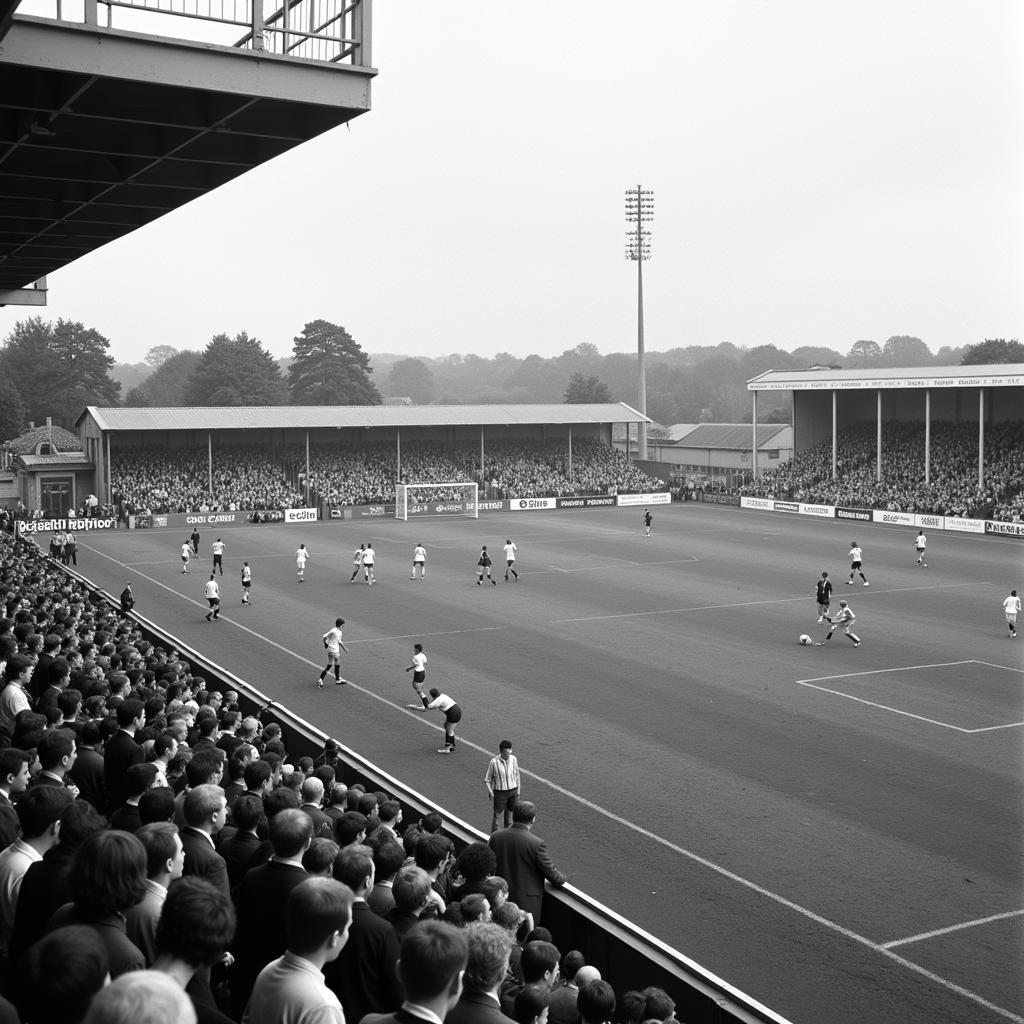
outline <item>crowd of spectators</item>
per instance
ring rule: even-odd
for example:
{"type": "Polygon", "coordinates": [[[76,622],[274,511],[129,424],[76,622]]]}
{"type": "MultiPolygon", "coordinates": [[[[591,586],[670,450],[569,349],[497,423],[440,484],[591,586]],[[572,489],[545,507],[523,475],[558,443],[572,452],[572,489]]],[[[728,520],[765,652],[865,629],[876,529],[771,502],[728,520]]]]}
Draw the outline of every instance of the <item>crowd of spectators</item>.
{"type": "Polygon", "coordinates": [[[127,446],[113,450],[111,476],[112,496],[122,515],[249,510],[269,510],[303,506],[303,496],[289,481],[282,467],[269,458],[265,450],[257,446],[236,446],[214,449],[211,462],[206,448],[173,449],[144,446],[127,446]]]}
{"type": "MultiPolygon", "coordinates": [[[[337,744],[329,739],[317,758],[293,756],[277,723],[242,714],[237,693],[211,690],[177,651],[152,645],[132,620],[95,596],[27,538],[0,532],[0,984],[0,1024],[214,1024],[313,1021],[336,1024],[410,1019],[567,1024],[674,1021],[674,1002],[659,988],[616,994],[577,950],[559,950],[552,935],[516,904],[508,882],[494,874],[498,856],[487,843],[472,843],[457,856],[438,813],[404,824],[401,804],[389,794],[345,784],[337,744]],[[408,1016],[408,1005],[433,1008],[434,1017],[408,1016]]],[[[533,805],[517,804],[515,821],[532,820],[533,805]]]]}
{"type": "Polygon", "coordinates": [[[929,484],[924,483],[925,433],[923,422],[883,423],[881,479],[877,475],[877,438],[875,426],[859,425],[838,434],[836,479],[832,480],[832,445],[829,439],[793,456],[791,460],[760,475],[758,479],[740,488],[741,495],[803,502],[1018,522],[1024,518],[1024,422],[991,423],[985,427],[983,486],[978,487],[978,427],[973,423],[933,422],[930,429],[929,484]]]}
{"type": "MultiPolygon", "coordinates": [[[[316,443],[310,445],[308,481],[305,446],[287,446],[279,463],[266,450],[251,446],[214,449],[211,493],[208,451],[204,449],[180,449],[129,447],[113,451],[112,490],[121,515],[287,509],[321,501],[334,506],[383,504],[395,501],[396,446],[385,443],[370,443],[357,448],[316,443]]],[[[401,481],[407,483],[478,482],[482,498],[574,496],[645,492],[665,485],[642,472],[621,452],[590,438],[573,440],[571,466],[565,441],[492,441],[486,447],[482,472],[478,444],[463,442],[450,449],[438,442],[403,442],[401,449],[401,481]]],[[[457,492],[439,496],[457,498],[457,492]]]]}

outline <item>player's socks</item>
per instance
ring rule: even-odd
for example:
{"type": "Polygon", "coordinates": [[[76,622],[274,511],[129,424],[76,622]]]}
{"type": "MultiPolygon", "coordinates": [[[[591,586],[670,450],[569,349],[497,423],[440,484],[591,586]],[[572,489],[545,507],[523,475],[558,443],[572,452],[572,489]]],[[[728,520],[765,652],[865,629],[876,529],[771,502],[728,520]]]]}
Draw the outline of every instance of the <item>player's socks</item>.
{"type": "Polygon", "coordinates": [[[420,698],[424,708],[429,708],[429,701],[426,696],[421,694],[420,698]]]}

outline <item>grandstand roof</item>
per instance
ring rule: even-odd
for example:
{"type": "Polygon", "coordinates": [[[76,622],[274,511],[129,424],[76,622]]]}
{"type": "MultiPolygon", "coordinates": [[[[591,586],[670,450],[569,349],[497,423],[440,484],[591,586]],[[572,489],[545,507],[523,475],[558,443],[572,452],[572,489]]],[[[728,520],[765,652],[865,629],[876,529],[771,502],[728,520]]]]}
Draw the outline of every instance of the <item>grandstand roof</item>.
{"type": "Polygon", "coordinates": [[[449,426],[508,426],[512,425],[628,423],[649,422],[648,418],[624,403],[604,404],[474,405],[458,406],[292,406],[189,408],[142,408],[88,407],[78,418],[78,423],[90,415],[102,431],[262,429],[270,428],[289,429],[449,426]]]}
{"type": "MultiPolygon", "coordinates": [[[[689,448],[749,450],[751,446],[752,424],[699,424],[680,439],[674,442],[674,447],[689,448]]],[[[770,441],[790,428],[785,424],[759,424],[757,428],[758,448],[775,447],[770,441]]]]}
{"type": "Polygon", "coordinates": [[[1024,364],[967,365],[900,368],[769,370],[748,381],[748,390],[862,390],[885,389],[985,387],[1024,387],[1024,364]]]}

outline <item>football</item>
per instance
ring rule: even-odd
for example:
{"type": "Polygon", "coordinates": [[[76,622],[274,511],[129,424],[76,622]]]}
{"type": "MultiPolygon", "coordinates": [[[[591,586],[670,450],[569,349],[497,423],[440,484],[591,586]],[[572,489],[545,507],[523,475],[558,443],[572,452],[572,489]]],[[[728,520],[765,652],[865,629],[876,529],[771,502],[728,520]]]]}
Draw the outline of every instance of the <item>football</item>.
{"type": "Polygon", "coordinates": [[[799,641],[801,645],[810,645],[812,641],[811,637],[807,634],[803,634],[799,637],[799,641]]]}

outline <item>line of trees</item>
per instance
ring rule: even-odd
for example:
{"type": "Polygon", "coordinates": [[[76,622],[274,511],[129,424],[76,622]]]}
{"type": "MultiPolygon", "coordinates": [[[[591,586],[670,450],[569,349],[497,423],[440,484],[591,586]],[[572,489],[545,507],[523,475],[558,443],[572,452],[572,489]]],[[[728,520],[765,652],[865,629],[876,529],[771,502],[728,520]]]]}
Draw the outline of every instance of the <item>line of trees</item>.
{"type": "MultiPolygon", "coordinates": [[[[29,421],[44,422],[46,415],[69,429],[85,405],[165,406],[380,405],[383,395],[419,404],[568,403],[636,402],[636,355],[631,352],[602,355],[592,343],[582,343],[556,357],[452,355],[436,359],[383,355],[370,358],[344,328],[322,319],[311,321],[293,341],[291,358],[276,360],[259,340],[245,333],[216,335],[201,352],[163,345],[150,348],[142,364],[114,364],[108,340],[95,329],[64,319],[51,323],[36,317],[18,323],[0,348],[0,439],[16,436],[29,421]]],[[[750,419],[750,401],[745,382],[766,370],[818,366],[858,368],[1024,362],[1024,346],[1017,340],[991,339],[960,349],[944,348],[934,355],[920,338],[895,335],[882,344],[858,339],[844,355],[828,347],[803,347],[789,353],[770,344],[747,349],[726,342],[715,346],[689,346],[647,355],[647,412],[663,424],[703,421],[742,422],[750,419]]],[[[789,419],[790,397],[782,393],[763,395],[759,407],[768,421],[789,419]]]]}

